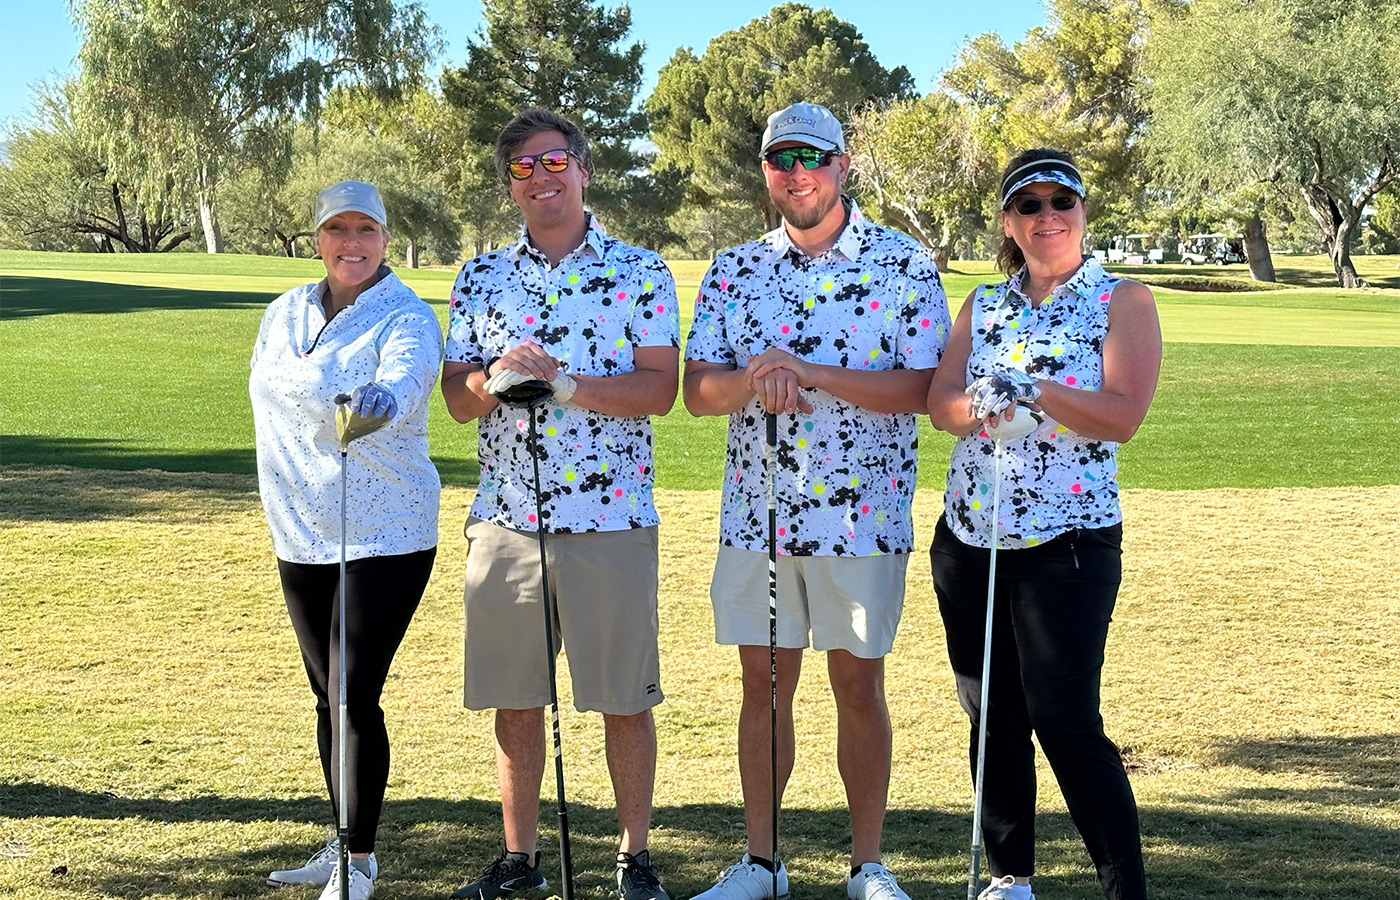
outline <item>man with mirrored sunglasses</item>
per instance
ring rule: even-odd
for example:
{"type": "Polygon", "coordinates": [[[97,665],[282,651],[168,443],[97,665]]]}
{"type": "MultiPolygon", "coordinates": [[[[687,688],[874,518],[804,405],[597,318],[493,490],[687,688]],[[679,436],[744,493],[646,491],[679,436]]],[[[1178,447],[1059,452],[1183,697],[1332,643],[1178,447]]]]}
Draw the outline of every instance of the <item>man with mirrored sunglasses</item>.
{"type": "Polygon", "coordinates": [[[550,696],[539,533],[547,535],[550,633],[553,649],[566,648],[575,709],[601,712],[620,829],[615,878],[620,900],[668,900],[647,850],[657,747],[651,708],[661,701],[658,643],[658,547],[650,416],[668,413],[677,394],[679,325],[673,277],[658,255],[609,237],[584,204],[593,164],[587,140],[578,125],[552,111],[529,108],[506,125],[496,142],[495,169],[524,220],[518,241],[466,262],[452,288],[442,389],[449,411],[458,422],[477,421],[480,482],[466,526],[464,705],[472,709],[495,709],[496,767],[504,810],[500,855],[451,896],[488,900],[545,887],[538,845],[539,796],[545,759],[544,707],[550,696]],[[529,409],[498,402],[499,394],[530,379],[547,382],[553,396],[529,409]]]}
{"type": "Polygon", "coordinates": [[[738,757],[747,831],[747,852],[696,900],[770,900],[788,895],[787,872],[773,842],[772,746],[776,742],[778,798],[792,771],[795,754],[792,703],[805,647],[824,652],[838,714],[837,760],[850,811],[852,843],[847,889],[850,900],[909,900],[881,860],[880,843],[891,769],[891,726],[884,693],[884,657],[891,651],[903,604],[905,572],[913,534],[910,510],[918,462],[917,421],[950,327],[949,309],[931,252],[906,235],[874,225],[841,190],[850,164],[840,124],[825,107],[799,102],[770,116],[759,150],[768,193],[783,220],[777,230],[718,255],[702,281],[686,350],[684,399],[693,415],[729,415],[727,458],[718,554],[711,589],[717,643],[737,646],[744,690],[738,732],[738,757]],[[776,414],[777,688],[770,669],[765,417],[776,414]],[[770,732],[771,690],[776,693],[777,733],[770,732]]]}

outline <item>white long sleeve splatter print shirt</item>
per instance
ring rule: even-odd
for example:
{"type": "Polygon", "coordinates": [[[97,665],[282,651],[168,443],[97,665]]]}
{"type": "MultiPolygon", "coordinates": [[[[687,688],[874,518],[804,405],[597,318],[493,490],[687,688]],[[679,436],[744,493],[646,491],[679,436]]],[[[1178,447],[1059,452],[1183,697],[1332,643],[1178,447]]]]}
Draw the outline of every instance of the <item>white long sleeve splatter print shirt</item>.
{"type": "Polygon", "coordinates": [[[335,425],[334,396],[375,380],[395,396],[399,409],[389,426],[352,442],[348,454],[347,559],[405,554],[437,545],[440,480],[427,452],[427,403],[441,367],[443,340],[436,314],[391,272],[327,322],[320,299],[325,282],[295,287],[272,302],[265,313],[252,356],[250,381],[260,490],[276,556],[288,562],[314,564],[339,561],[340,489],[340,450],[335,425]]]}

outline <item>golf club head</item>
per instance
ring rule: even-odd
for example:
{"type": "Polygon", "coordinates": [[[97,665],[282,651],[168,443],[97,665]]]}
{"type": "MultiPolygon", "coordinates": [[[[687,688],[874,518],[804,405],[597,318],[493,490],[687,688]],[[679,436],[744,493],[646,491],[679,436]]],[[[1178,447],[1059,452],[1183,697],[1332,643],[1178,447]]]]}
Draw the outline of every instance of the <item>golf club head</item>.
{"type": "Polygon", "coordinates": [[[336,430],[341,446],[346,447],[353,441],[379,430],[390,422],[390,416],[362,416],[351,411],[348,405],[351,399],[349,394],[340,394],[333,399],[337,406],[336,419],[336,430]]]}
{"type": "Polygon", "coordinates": [[[1026,436],[1040,427],[1045,421],[1044,416],[1023,407],[1018,407],[1015,416],[1011,420],[999,419],[996,427],[984,427],[983,431],[993,440],[1002,441],[1017,439],[1026,436]]]}
{"type": "Polygon", "coordinates": [[[514,385],[502,391],[496,395],[501,403],[511,406],[532,409],[540,405],[553,396],[553,390],[548,382],[538,379],[534,379],[514,385]]]}

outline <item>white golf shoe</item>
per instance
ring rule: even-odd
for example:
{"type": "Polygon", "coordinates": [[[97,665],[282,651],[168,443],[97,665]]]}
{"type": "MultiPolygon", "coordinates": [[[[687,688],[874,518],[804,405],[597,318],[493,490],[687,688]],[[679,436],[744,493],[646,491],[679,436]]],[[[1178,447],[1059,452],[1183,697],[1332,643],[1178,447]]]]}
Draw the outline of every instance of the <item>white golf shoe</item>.
{"type": "MultiPolygon", "coordinates": [[[[369,900],[373,893],[373,880],[352,865],[349,869],[349,882],[347,896],[350,900],[369,900]]],[[[340,900],[340,883],[338,870],[333,869],[331,876],[320,896],[320,900],[340,900]]]]}
{"type": "MultiPolygon", "coordinates": [[[[337,867],[339,848],[338,839],[332,838],[302,866],[295,869],[273,871],[268,877],[267,884],[272,887],[283,887],[304,884],[325,884],[337,867]]],[[[372,877],[377,877],[378,872],[377,860],[372,852],[369,858],[372,877]]]]}
{"type": "Polygon", "coordinates": [[[849,900],[910,900],[907,894],[899,887],[893,874],[880,863],[869,862],[863,864],[856,875],[847,878],[847,892],[849,900]]]}
{"type": "Polygon", "coordinates": [[[1035,896],[1028,885],[1024,886],[1024,892],[1015,884],[1014,877],[1008,875],[997,878],[993,878],[990,884],[979,895],[978,900],[1035,900],[1035,896]]]}
{"type": "MultiPolygon", "coordinates": [[[[724,871],[714,886],[695,896],[692,900],[773,900],[773,873],[750,861],[750,855],[745,853],[741,860],[724,871]]],[[[777,900],[788,900],[789,894],[788,876],[785,867],[779,861],[777,872],[777,900]]]]}

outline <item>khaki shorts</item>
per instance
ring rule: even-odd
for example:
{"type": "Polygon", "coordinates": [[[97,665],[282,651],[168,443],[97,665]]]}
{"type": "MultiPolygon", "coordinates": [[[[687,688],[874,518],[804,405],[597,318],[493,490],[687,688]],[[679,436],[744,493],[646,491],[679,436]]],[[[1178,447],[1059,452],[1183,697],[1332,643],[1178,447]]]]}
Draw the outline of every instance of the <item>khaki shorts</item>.
{"type": "MultiPolygon", "coordinates": [[[[779,556],[777,560],[777,645],[786,648],[806,648],[809,642],[818,651],[843,649],[860,658],[877,659],[890,653],[902,611],[908,554],[891,554],[871,557],[779,556]]],[[[769,645],[768,554],[721,546],[718,553],[711,591],[717,643],[729,645],[769,645]]]]}
{"type": "MultiPolygon", "coordinates": [[[[617,531],[546,535],[554,650],[566,649],[576,710],[632,716],[660,703],[658,640],[658,538],[655,526],[617,531]]],[[[464,705],[472,709],[532,709],[549,704],[549,685],[541,594],[541,568],[537,534],[503,527],[472,517],[464,529],[468,543],[464,596],[465,618],[464,705]]]]}

